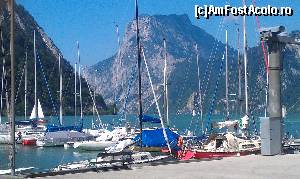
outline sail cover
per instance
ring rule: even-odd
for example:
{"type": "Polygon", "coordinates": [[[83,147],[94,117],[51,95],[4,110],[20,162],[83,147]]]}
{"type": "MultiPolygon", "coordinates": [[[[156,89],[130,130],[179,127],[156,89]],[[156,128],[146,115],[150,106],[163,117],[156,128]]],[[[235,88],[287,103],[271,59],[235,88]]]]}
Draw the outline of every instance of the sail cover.
{"type": "Polygon", "coordinates": [[[38,114],[36,117],[36,109],[35,111],[36,107],[35,105],[34,105],[30,118],[31,119],[37,119],[35,118],[39,119],[43,119],[44,117],[44,116],[41,104],[40,103],[39,98],[38,101],[38,114]]]}
{"type": "MultiPolygon", "coordinates": [[[[164,137],[162,128],[158,128],[160,129],[153,129],[143,130],[142,133],[142,146],[145,147],[167,147],[167,143],[164,137]]],[[[175,148],[177,144],[177,140],[178,140],[179,136],[178,134],[172,131],[168,128],[164,129],[166,130],[167,135],[170,145],[171,148],[175,148]]],[[[140,134],[138,134],[133,140],[137,142],[137,144],[140,140],[140,134]]]]}

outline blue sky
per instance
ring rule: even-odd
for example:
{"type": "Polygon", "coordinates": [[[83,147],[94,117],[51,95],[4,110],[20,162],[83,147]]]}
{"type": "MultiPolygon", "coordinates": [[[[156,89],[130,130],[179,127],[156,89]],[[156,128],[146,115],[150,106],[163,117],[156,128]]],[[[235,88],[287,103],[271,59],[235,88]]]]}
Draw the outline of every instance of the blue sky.
{"type": "MultiPolygon", "coordinates": [[[[118,24],[120,28],[121,38],[123,37],[126,24],[134,18],[134,0],[16,0],[18,4],[22,4],[31,14],[39,24],[53,40],[63,53],[65,58],[73,64],[76,59],[76,41],[79,41],[81,49],[81,58],[84,65],[92,65],[111,56],[116,52],[117,46],[117,41],[115,29],[115,25],[118,24]]],[[[188,14],[193,24],[202,28],[222,41],[225,40],[224,30],[225,28],[229,30],[229,41],[232,46],[236,45],[235,23],[241,23],[242,18],[227,18],[223,31],[217,30],[222,17],[212,17],[208,20],[204,19],[197,20],[194,16],[194,5],[210,5],[221,6],[228,4],[235,6],[242,6],[242,0],[229,0],[225,1],[217,0],[139,0],[140,14],[188,14]]],[[[269,5],[278,7],[283,6],[289,6],[293,8],[295,14],[291,17],[260,17],[259,19],[262,26],[269,26],[284,25],[288,31],[300,29],[300,1],[296,0],[256,0],[257,6],[264,6],[269,5]]],[[[247,17],[247,28],[249,44],[251,46],[256,45],[258,38],[258,34],[255,22],[255,17],[247,17]]],[[[247,0],[247,4],[252,4],[253,0],[247,0]]]]}

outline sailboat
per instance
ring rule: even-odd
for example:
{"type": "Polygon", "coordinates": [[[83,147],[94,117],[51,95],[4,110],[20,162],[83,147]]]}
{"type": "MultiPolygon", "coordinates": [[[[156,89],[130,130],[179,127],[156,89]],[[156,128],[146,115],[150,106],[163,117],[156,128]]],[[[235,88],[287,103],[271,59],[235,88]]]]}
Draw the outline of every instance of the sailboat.
{"type": "MultiPolygon", "coordinates": [[[[224,122],[218,122],[213,124],[214,128],[224,129],[228,130],[225,133],[219,134],[212,133],[209,137],[203,144],[200,148],[191,148],[190,150],[184,151],[182,157],[188,156],[188,159],[191,158],[199,159],[204,158],[229,157],[246,155],[253,154],[260,152],[260,140],[256,140],[240,138],[235,135],[238,130],[239,122],[238,120],[229,121],[229,107],[228,100],[229,102],[228,95],[229,95],[228,90],[228,44],[227,29],[226,31],[226,74],[226,105],[226,117],[224,122]]],[[[248,121],[249,119],[247,115],[247,101],[246,104],[246,115],[242,119],[242,129],[248,128],[248,121]]],[[[247,98],[247,89],[245,89],[246,93],[246,100],[247,98]]],[[[244,83],[247,84],[247,81],[244,83]]]]}
{"type": "MultiPolygon", "coordinates": [[[[82,150],[93,151],[103,151],[106,149],[114,146],[119,142],[128,138],[130,138],[131,132],[129,128],[127,127],[116,127],[113,131],[109,131],[105,129],[97,129],[99,130],[92,129],[88,129],[84,130],[86,132],[93,135],[93,136],[97,136],[95,140],[89,141],[85,141],[75,142],[73,145],[74,148],[82,150]]],[[[118,52],[118,56],[117,59],[120,58],[120,45],[118,25],[117,27],[117,36],[119,48],[118,52]]],[[[94,118],[96,109],[96,105],[93,105],[93,113],[92,128],[94,127],[94,118]]],[[[92,97],[95,101],[95,95],[96,87],[94,90],[93,97],[92,97]]],[[[116,101],[116,94],[114,94],[115,103],[116,101]]],[[[114,114],[115,112],[116,108],[114,106],[114,114]]],[[[115,78],[116,82],[117,80],[117,76],[115,78]]],[[[117,69],[117,73],[118,75],[118,67],[117,69]]],[[[95,79],[95,83],[96,81],[96,76],[95,79]]]]}
{"type": "MultiPolygon", "coordinates": [[[[34,105],[30,118],[30,120],[34,120],[35,121],[34,125],[34,129],[32,130],[29,129],[29,130],[25,128],[22,135],[22,144],[25,145],[36,145],[36,142],[39,137],[43,135],[46,129],[45,123],[48,121],[44,120],[44,116],[43,112],[42,107],[39,100],[38,101],[38,110],[34,109],[37,107],[35,106],[34,105]],[[38,113],[36,116],[36,111],[38,111],[38,113]]],[[[17,129],[20,131],[20,128],[17,129]]]]}
{"type": "MultiPolygon", "coordinates": [[[[153,147],[155,147],[165,147],[166,143],[169,146],[168,140],[166,140],[167,136],[171,133],[174,134],[174,132],[170,131],[170,132],[166,129],[165,128],[160,116],[160,119],[149,116],[143,115],[142,108],[142,101],[141,96],[142,98],[141,85],[141,51],[142,49],[140,45],[139,29],[138,24],[138,2],[139,1],[135,0],[135,11],[136,9],[135,16],[137,33],[136,37],[137,41],[138,61],[138,82],[139,86],[138,91],[138,106],[139,114],[138,112],[139,120],[139,130],[138,134],[133,140],[136,146],[135,147],[136,150],[143,150],[143,151],[148,147],[152,147],[154,143],[156,146],[153,147]],[[148,122],[161,123],[162,125],[162,129],[143,129],[143,124],[144,122],[148,122]],[[159,138],[156,137],[158,136],[159,138]]],[[[124,151],[122,150],[129,146],[123,146],[122,149],[118,148],[118,145],[123,143],[123,142],[127,143],[126,141],[130,139],[125,140],[121,140],[119,139],[117,144],[113,146],[108,148],[109,149],[105,155],[109,153],[124,151]]],[[[95,147],[96,144],[100,147],[101,142],[98,141],[98,144],[94,142],[82,142],[86,144],[87,145],[85,146],[90,148],[95,147]]],[[[156,106],[157,105],[157,99],[155,93],[154,94],[154,98],[156,102],[156,106]]],[[[152,91],[154,92],[152,83],[150,77],[150,82],[152,87],[152,91]]],[[[174,140],[177,140],[178,133],[174,138],[174,140]]],[[[79,148],[79,145],[75,144],[73,145],[79,148]]],[[[131,143],[127,145],[132,145],[132,142],[128,142],[131,143]]],[[[145,63],[147,67],[146,60],[145,62],[145,63]]],[[[84,146],[85,145],[80,145],[80,146],[84,146]]],[[[148,70],[148,74],[149,76],[149,72],[148,70]]],[[[110,141],[114,141],[113,139],[110,141]]],[[[145,60],[145,55],[144,58],[145,60]]],[[[160,115],[160,110],[159,113],[160,115]]]]}
{"type": "MultiPolygon", "coordinates": [[[[80,125],[67,126],[63,126],[63,112],[62,95],[62,87],[63,89],[62,82],[62,68],[61,57],[59,54],[59,63],[60,87],[60,109],[59,120],[60,126],[53,125],[51,126],[47,126],[46,132],[50,132],[65,131],[73,131],[82,132],[83,125],[82,116],[82,100],[80,100],[81,102],[81,121],[80,125]]],[[[76,68],[77,68],[75,64],[75,121],[76,119],[76,101],[77,97],[76,88],[76,75],[77,77],[76,68]]],[[[80,83],[80,99],[82,98],[81,95],[81,80],[80,83]]],[[[81,78],[80,75],[79,73],[79,78],[81,78]]],[[[78,55],[79,53],[79,49],[78,50],[78,55]]],[[[79,48],[79,44],[78,47],[79,48]]],[[[79,68],[80,70],[80,67],[79,68]]]]}
{"type": "Polygon", "coordinates": [[[130,138],[130,134],[127,129],[126,127],[118,127],[111,131],[105,130],[101,133],[99,137],[98,136],[95,140],[87,141],[75,142],[73,146],[75,148],[82,150],[88,150],[93,151],[91,150],[98,151],[103,151],[107,148],[111,147],[115,145],[119,142],[126,139],[130,138]]]}
{"type": "MultiPolygon", "coordinates": [[[[171,149],[176,148],[179,137],[177,133],[168,128],[169,124],[168,105],[167,70],[167,61],[166,42],[164,38],[165,59],[164,60],[165,67],[164,65],[164,113],[162,117],[159,107],[158,102],[153,86],[148,66],[143,49],[141,49],[141,54],[138,55],[139,59],[142,54],[150,82],[151,87],[156,105],[158,113],[161,118],[157,118],[150,116],[144,115],[140,111],[140,123],[160,123],[162,128],[156,128],[140,129],[140,133],[133,139],[137,144],[134,149],[137,150],[149,151],[153,152],[162,151],[168,153],[172,151],[171,149]],[[166,129],[164,125],[164,123],[168,124],[166,129]]],[[[139,47],[139,39],[138,42],[138,49],[139,47]]],[[[139,38],[137,33],[138,40],[139,38]]]]}
{"type": "MultiPolygon", "coordinates": [[[[60,126],[52,125],[47,127],[45,135],[37,140],[36,145],[40,147],[60,146],[64,146],[64,144],[68,143],[72,143],[72,144],[76,142],[93,140],[94,138],[92,135],[85,133],[82,132],[83,124],[82,100],[81,91],[81,80],[79,80],[80,82],[80,92],[81,114],[81,124],[79,125],[67,126],[63,126],[63,121],[62,100],[62,69],[61,56],[59,55],[59,64],[60,86],[60,114],[59,116],[60,126]]],[[[75,84],[75,120],[76,118],[76,101],[77,97],[76,88],[76,81],[75,84]]],[[[79,47],[79,43],[77,43],[78,47],[79,72],[79,78],[81,78],[80,75],[80,66],[79,47]]],[[[75,65],[75,81],[77,75],[76,71],[77,67],[75,65]]]]}
{"type": "MultiPolygon", "coordinates": [[[[36,47],[36,35],[34,30],[34,49],[35,69],[35,91],[34,89],[35,95],[35,100],[33,109],[31,113],[30,120],[18,121],[16,123],[17,127],[18,135],[21,140],[23,145],[35,145],[38,137],[42,136],[46,129],[45,123],[48,121],[44,120],[44,116],[41,104],[38,98],[37,97],[37,68],[36,47]]],[[[25,100],[26,102],[27,88],[27,73],[25,75],[25,100]]],[[[25,70],[27,71],[27,60],[26,58],[25,65],[25,70]]],[[[27,107],[25,102],[25,111],[26,113],[26,107],[27,107]]],[[[25,113],[25,118],[26,118],[26,114],[25,113]]],[[[27,58],[27,54],[26,52],[26,56],[27,58]]]]}

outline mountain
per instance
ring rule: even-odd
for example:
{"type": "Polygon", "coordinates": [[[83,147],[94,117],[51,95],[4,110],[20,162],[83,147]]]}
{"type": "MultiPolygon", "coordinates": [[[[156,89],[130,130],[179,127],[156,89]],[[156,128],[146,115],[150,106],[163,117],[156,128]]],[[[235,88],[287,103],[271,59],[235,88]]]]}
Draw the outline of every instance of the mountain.
{"type": "MultiPolygon", "coordinates": [[[[143,47],[150,71],[151,76],[157,96],[161,96],[163,91],[163,79],[164,57],[163,39],[165,38],[167,43],[169,94],[170,113],[190,113],[194,107],[193,103],[197,103],[197,94],[198,84],[197,75],[196,52],[193,44],[197,44],[200,51],[200,74],[202,89],[204,110],[206,114],[210,112],[224,114],[225,82],[225,63],[222,57],[224,53],[225,45],[214,37],[203,30],[203,29],[192,24],[187,15],[142,15],[139,19],[141,42],[141,46],[143,47]]],[[[109,103],[116,103],[121,112],[124,111],[124,104],[126,100],[127,112],[132,113],[137,113],[137,79],[136,66],[137,60],[135,22],[133,21],[127,25],[123,41],[118,52],[110,58],[102,60],[90,67],[84,75],[88,82],[97,87],[97,91],[102,94],[105,100],[109,103]],[[130,93],[127,92],[130,86],[130,93]],[[97,81],[93,80],[96,76],[97,81]]],[[[262,49],[258,46],[249,49],[249,59],[248,70],[250,111],[257,113],[261,113],[264,107],[265,81],[265,73],[262,49]]],[[[300,71],[299,56],[295,56],[295,52],[300,52],[293,46],[288,46],[284,52],[285,59],[284,61],[283,82],[284,105],[291,106],[294,104],[297,94],[295,84],[300,81],[298,74],[300,71]]],[[[153,104],[153,97],[144,63],[142,62],[142,94],[144,112],[156,111],[156,108],[153,104]]],[[[229,93],[233,95],[237,93],[238,72],[237,67],[237,51],[230,47],[229,50],[229,93]]],[[[234,103],[230,101],[231,111],[235,113],[238,107],[234,103]]],[[[230,99],[235,100],[235,96],[231,95],[230,99]]],[[[162,97],[159,102],[162,106],[162,97]]],[[[240,56],[243,62],[243,55],[240,56]]],[[[244,75],[241,80],[244,81],[244,75]]]]}
{"type": "MultiPolygon", "coordinates": [[[[300,107],[299,103],[300,95],[299,91],[300,87],[298,84],[300,84],[300,50],[299,46],[295,45],[286,45],[282,52],[282,56],[283,60],[282,65],[283,69],[281,74],[282,80],[282,103],[286,108],[288,113],[300,112],[300,107]]],[[[253,107],[257,106],[261,108],[264,101],[265,79],[265,69],[262,50],[260,46],[249,49],[249,77],[250,82],[249,89],[251,97],[251,104],[253,107]]],[[[292,31],[289,35],[292,37],[300,38],[300,31],[292,31]]]]}
{"type": "MultiPolygon", "coordinates": [[[[27,110],[29,116],[33,107],[34,101],[34,64],[33,41],[33,32],[36,31],[36,48],[38,59],[37,76],[37,95],[40,101],[44,111],[47,115],[56,116],[59,112],[59,81],[58,60],[58,56],[62,54],[58,48],[34,19],[21,5],[15,5],[15,39],[16,79],[16,111],[17,115],[24,115],[24,74],[25,54],[28,53],[28,69],[27,110]]],[[[66,59],[62,59],[63,77],[63,95],[64,115],[74,115],[74,69],[66,59]]],[[[8,74],[7,79],[9,93],[10,91],[10,68],[9,45],[9,13],[6,5],[3,0],[1,0],[0,13],[1,21],[0,28],[2,32],[4,49],[4,53],[1,53],[1,60],[0,64],[2,69],[2,60],[4,57],[6,61],[5,68],[8,74]]],[[[92,107],[92,102],[86,81],[82,77],[82,89],[84,113],[85,114],[91,113],[92,107]]],[[[96,98],[96,103],[99,110],[104,113],[109,112],[109,108],[105,103],[101,95],[98,94],[96,98]]],[[[80,107],[78,103],[78,112],[80,107]]],[[[2,114],[5,113],[3,109],[2,114]]],[[[2,76],[2,70],[0,73],[2,76]]]]}
{"type": "MultiPolygon", "coordinates": [[[[152,80],[159,97],[162,93],[164,59],[163,39],[166,37],[168,62],[169,96],[170,111],[175,112],[179,112],[186,104],[188,98],[197,88],[197,72],[195,56],[194,44],[198,44],[200,50],[200,59],[201,63],[207,62],[209,58],[211,49],[216,45],[220,51],[224,51],[224,45],[202,29],[192,25],[187,15],[158,15],[152,16],[146,15],[142,15],[139,20],[141,41],[141,44],[144,49],[146,58],[148,62],[152,80]]],[[[129,84],[133,81],[131,89],[128,98],[127,106],[129,112],[134,112],[136,108],[137,79],[135,66],[137,61],[136,52],[135,22],[133,20],[126,28],[125,36],[120,48],[120,53],[115,55],[109,59],[103,60],[91,67],[89,69],[85,76],[89,83],[94,84],[93,86],[98,86],[98,90],[108,102],[113,103],[115,95],[117,98],[117,106],[122,111],[129,84]],[[95,83],[93,79],[96,74],[98,80],[95,83]],[[132,79],[131,74],[134,74],[132,79]]],[[[147,110],[153,101],[153,97],[144,63],[142,63],[142,86],[144,109],[147,110]]],[[[211,55],[220,61],[222,57],[222,53],[214,53],[211,55]]],[[[206,67],[201,64],[201,72],[204,74],[206,67]]],[[[214,69],[220,66],[217,62],[210,68],[214,69]]],[[[211,75],[211,80],[215,79],[215,75],[211,75]]],[[[155,104],[150,109],[155,109],[155,104]]],[[[208,88],[210,94],[212,89],[208,88]]],[[[234,50],[230,48],[230,53],[234,50]]]]}

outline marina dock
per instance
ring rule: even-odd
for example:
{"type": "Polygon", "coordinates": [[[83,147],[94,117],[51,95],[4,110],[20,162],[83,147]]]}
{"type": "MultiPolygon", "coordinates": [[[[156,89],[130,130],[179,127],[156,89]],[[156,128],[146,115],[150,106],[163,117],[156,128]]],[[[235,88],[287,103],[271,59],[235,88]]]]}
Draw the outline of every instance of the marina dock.
{"type": "Polygon", "coordinates": [[[0,72],[1,76],[0,105],[0,179],[34,178],[63,179],[106,179],[152,179],[232,178],[236,179],[251,178],[275,179],[280,178],[300,178],[300,94],[299,90],[300,78],[300,29],[294,22],[300,18],[293,10],[299,11],[298,4],[291,2],[277,2],[273,0],[262,2],[239,0],[229,3],[217,2],[199,6],[192,1],[183,3],[179,0],[172,2],[139,2],[139,0],[106,2],[90,1],[66,2],[54,3],[50,0],[42,2],[13,0],[0,0],[0,72]],[[209,21],[209,16],[216,16],[213,21],[209,21]],[[263,16],[275,16],[267,18],[263,16]]]}
{"type": "Polygon", "coordinates": [[[287,155],[266,156],[254,155],[239,157],[233,157],[220,159],[208,160],[173,161],[157,163],[152,163],[142,166],[133,166],[128,169],[113,170],[81,173],[52,176],[46,178],[57,179],[68,179],[77,178],[86,179],[103,178],[101,179],[110,178],[108,179],[115,178],[129,179],[138,178],[168,178],[172,179],[189,178],[240,178],[290,178],[299,178],[300,172],[298,165],[300,160],[300,154],[285,154],[287,155]]]}

